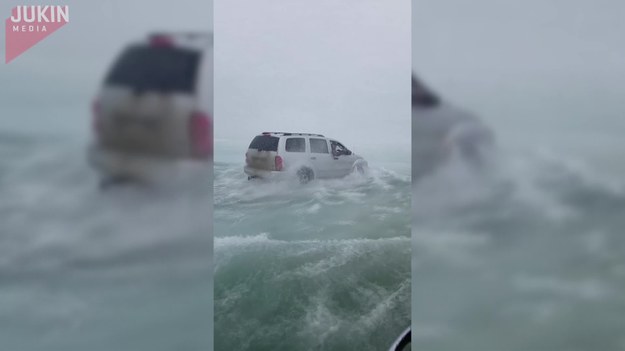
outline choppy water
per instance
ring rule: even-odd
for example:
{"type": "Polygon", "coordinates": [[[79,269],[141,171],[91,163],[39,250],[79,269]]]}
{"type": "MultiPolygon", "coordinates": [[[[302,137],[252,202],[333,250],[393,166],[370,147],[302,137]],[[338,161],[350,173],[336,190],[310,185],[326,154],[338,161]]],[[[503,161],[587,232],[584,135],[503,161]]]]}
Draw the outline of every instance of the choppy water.
{"type": "Polygon", "coordinates": [[[248,181],[240,163],[216,163],[215,173],[215,349],[223,350],[385,350],[410,322],[410,176],[373,166],[368,176],[352,175],[338,180],[317,180],[303,186],[295,182],[248,181]]]}
{"type": "MultiPolygon", "coordinates": [[[[502,156],[493,170],[476,178],[456,164],[414,187],[412,260],[414,345],[427,350],[508,350],[615,350],[624,348],[625,270],[623,229],[625,225],[625,183],[581,162],[571,162],[569,157],[539,153],[502,156]]],[[[6,350],[142,350],[209,349],[212,317],[209,218],[205,192],[178,188],[151,189],[131,188],[103,193],[97,190],[96,178],[84,161],[84,144],[70,140],[0,134],[0,345],[6,350]]],[[[324,349],[329,350],[383,350],[410,320],[410,183],[407,176],[373,166],[371,176],[316,182],[308,185],[248,182],[237,163],[216,164],[215,327],[217,349],[260,350],[324,349]]]]}
{"type": "Polygon", "coordinates": [[[160,189],[126,188],[103,192],[98,190],[96,177],[86,164],[85,145],[74,140],[39,136],[27,136],[0,134],[0,349],[13,351],[52,350],[209,350],[212,342],[212,305],[210,211],[210,182],[205,183],[206,178],[189,183],[185,180],[160,189]]]}
{"type": "Polygon", "coordinates": [[[571,155],[526,152],[518,155],[502,155],[493,169],[479,176],[464,171],[459,164],[454,164],[433,177],[414,185],[413,220],[413,347],[426,350],[619,350],[625,348],[623,328],[625,324],[625,260],[622,255],[625,250],[625,188],[621,178],[613,178],[581,161],[573,162],[571,155]]]}

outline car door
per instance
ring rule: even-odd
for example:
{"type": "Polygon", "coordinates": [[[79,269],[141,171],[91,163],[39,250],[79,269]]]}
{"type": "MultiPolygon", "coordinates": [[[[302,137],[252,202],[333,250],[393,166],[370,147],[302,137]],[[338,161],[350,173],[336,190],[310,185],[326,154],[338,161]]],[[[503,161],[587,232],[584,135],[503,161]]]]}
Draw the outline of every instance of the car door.
{"type": "Polygon", "coordinates": [[[330,152],[330,148],[328,142],[325,138],[317,138],[311,137],[309,139],[310,149],[310,156],[311,162],[314,166],[317,174],[315,175],[319,178],[327,178],[333,176],[332,171],[334,160],[332,155],[330,152]]]}
{"type": "Polygon", "coordinates": [[[339,142],[335,140],[330,140],[334,163],[333,168],[333,172],[335,177],[342,177],[348,175],[351,171],[353,163],[353,156],[351,151],[347,149],[344,145],[339,142]]]}

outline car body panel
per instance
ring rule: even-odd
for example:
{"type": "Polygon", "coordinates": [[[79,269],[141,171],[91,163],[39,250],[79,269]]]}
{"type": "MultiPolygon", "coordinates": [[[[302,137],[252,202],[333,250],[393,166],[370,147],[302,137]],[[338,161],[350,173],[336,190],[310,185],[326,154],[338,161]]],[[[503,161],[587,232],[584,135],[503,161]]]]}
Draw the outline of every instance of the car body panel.
{"type": "Polygon", "coordinates": [[[332,144],[338,142],[318,134],[298,133],[263,133],[254,138],[246,153],[246,165],[243,170],[248,176],[265,178],[275,172],[296,175],[298,170],[305,168],[311,169],[315,178],[336,178],[343,177],[352,172],[356,163],[364,160],[359,156],[353,153],[343,146],[348,154],[332,154],[332,144]],[[276,157],[281,157],[283,169],[279,172],[276,166],[276,157]]]}
{"type": "Polygon", "coordinates": [[[476,116],[462,109],[456,107],[441,99],[413,75],[412,80],[412,179],[416,180],[431,175],[450,161],[454,155],[472,167],[478,169],[485,165],[490,153],[495,149],[495,136],[493,131],[476,116]]]}
{"type": "Polygon", "coordinates": [[[127,179],[142,180],[156,180],[163,177],[172,172],[173,165],[170,160],[138,154],[130,154],[103,149],[94,145],[89,146],[88,158],[89,164],[100,173],[104,179],[119,177],[123,177],[127,179]],[[147,178],[146,174],[152,175],[147,178]]]}
{"type": "MultiPolygon", "coordinates": [[[[332,172],[334,177],[343,177],[347,175],[352,172],[354,164],[360,157],[356,155],[350,151],[342,144],[336,140],[330,139],[330,143],[337,145],[341,147],[345,150],[349,152],[349,154],[335,153],[333,156],[334,163],[332,167],[332,172]]],[[[333,150],[335,148],[331,146],[333,150]]]]}
{"type": "Polygon", "coordinates": [[[212,158],[213,64],[212,34],[183,33],[179,34],[156,34],[143,41],[132,43],[123,50],[113,64],[96,96],[94,104],[94,140],[89,149],[89,161],[101,174],[102,178],[120,176],[148,178],[165,163],[184,160],[195,161],[204,161],[212,158]]]}
{"type": "Polygon", "coordinates": [[[332,168],[334,163],[334,158],[331,154],[329,141],[325,138],[309,137],[308,142],[311,151],[310,154],[311,163],[314,168],[313,168],[319,178],[329,178],[333,176],[332,172],[332,168]],[[321,140],[325,143],[325,147],[322,152],[313,147],[315,141],[321,140]]]}
{"type": "Polygon", "coordinates": [[[280,171],[273,171],[263,170],[247,166],[245,166],[244,169],[245,174],[252,178],[260,178],[270,180],[283,180],[288,179],[289,173],[284,172],[280,171]]]}
{"type": "Polygon", "coordinates": [[[107,150],[175,158],[183,158],[190,154],[190,146],[188,127],[188,119],[196,107],[193,96],[180,94],[148,92],[136,96],[129,88],[115,87],[104,87],[100,93],[101,112],[99,118],[99,132],[98,145],[107,150]]]}

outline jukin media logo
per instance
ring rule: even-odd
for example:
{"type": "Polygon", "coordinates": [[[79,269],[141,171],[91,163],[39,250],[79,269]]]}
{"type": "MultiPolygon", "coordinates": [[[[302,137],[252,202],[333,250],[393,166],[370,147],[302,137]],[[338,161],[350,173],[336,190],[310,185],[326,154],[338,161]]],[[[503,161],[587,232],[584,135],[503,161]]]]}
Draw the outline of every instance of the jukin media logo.
{"type": "Polygon", "coordinates": [[[5,63],[8,63],[45,38],[69,22],[69,6],[17,6],[12,9],[12,14],[5,22],[5,63]]]}

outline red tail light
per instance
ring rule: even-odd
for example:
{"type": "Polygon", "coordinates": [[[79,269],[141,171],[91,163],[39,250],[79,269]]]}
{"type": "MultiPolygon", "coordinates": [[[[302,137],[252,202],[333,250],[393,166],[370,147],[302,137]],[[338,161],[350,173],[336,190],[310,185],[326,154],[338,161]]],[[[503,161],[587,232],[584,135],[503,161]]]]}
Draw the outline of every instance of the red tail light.
{"type": "Polygon", "coordinates": [[[98,99],[94,100],[91,107],[92,109],[92,130],[95,136],[97,137],[100,133],[102,128],[101,123],[100,115],[101,111],[101,107],[98,99]]]}
{"type": "Polygon", "coordinates": [[[151,36],[149,41],[151,46],[156,47],[172,47],[174,43],[172,38],[168,36],[164,35],[155,35],[151,36]]]}
{"type": "Polygon", "coordinates": [[[212,119],[207,115],[201,112],[195,112],[190,116],[189,127],[189,133],[191,141],[192,154],[194,157],[207,159],[208,158],[212,158],[213,148],[213,136],[212,119]]]}
{"type": "Polygon", "coordinates": [[[275,167],[276,171],[282,171],[283,167],[283,160],[281,156],[275,156],[275,167]]]}

